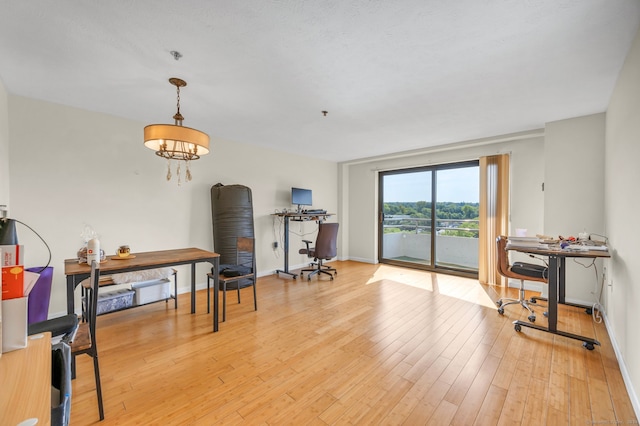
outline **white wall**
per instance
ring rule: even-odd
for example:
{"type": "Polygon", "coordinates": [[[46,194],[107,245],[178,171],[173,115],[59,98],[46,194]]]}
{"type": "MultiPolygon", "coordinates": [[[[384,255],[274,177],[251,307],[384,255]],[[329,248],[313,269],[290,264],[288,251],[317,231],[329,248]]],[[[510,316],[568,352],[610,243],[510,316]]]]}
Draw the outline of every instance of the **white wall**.
{"type": "Polygon", "coordinates": [[[640,257],[640,227],[638,227],[638,212],[640,212],[640,199],[637,194],[640,183],[640,168],[637,163],[640,158],[640,31],[636,37],[619,77],[610,101],[606,119],[605,176],[604,198],[606,231],[613,249],[612,257],[608,264],[608,280],[606,309],[608,330],[617,345],[618,355],[623,361],[623,374],[631,391],[636,413],[640,413],[640,405],[637,397],[640,390],[640,363],[638,356],[640,349],[640,269],[638,268],[640,257]]]}
{"type": "MultiPolygon", "coordinates": [[[[604,235],[604,177],[605,113],[547,123],[545,130],[544,164],[545,170],[545,187],[544,234],[551,236],[577,236],[581,231],[594,234],[593,238],[603,240],[595,234],[604,235]]],[[[597,282],[593,268],[585,268],[581,266],[590,264],[589,259],[577,263],[568,259],[566,263],[566,296],[568,301],[592,305],[596,300],[594,295],[601,284],[601,278],[597,282]]],[[[602,261],[597,261],[598,272],[602,272],[602,261]]]]}
{"type": "MultiPolygon", "coordinates": [[[[111,255],[119,244],[129,244],[134,252],[189,247],[213,249],[210,202],[210,187],[217,183],[246,185],[252,189],[257,243],[257,266],[261,276],[283,267],[283,252],[272,250],[272,243],[281,237],[281,230],[271,214],[277,209],[290,208],[290,188],[294,186],[313,189],[314,205],[332,211],[337,210],[337,164],[283,153],[238,143],[213,139],[211,153],[192,163],[193,181],[178,187],[176,181],[165,181],[166,163],[142,144],[142,130],[145,124],[125,119],[16,96],[9,96],[9,124],[11,216],[26,223],[40,233],[53,252],[54,280],[50,313],[63,312],[66,301],[62,260],[75,257],[82,243],[80,234],[85,224],[91,225],[100,235],[101,245],[111,255]]],[[[26,251],[25,266],[41,266],[48,260],[44,245],[29,231],[18,225],[19,238],[26,251]]],[[[294,267],[306,264],[308,259],[296,252],[302,247],[301,238],[291,235],[290,264],[294,267]]],[[[179,286],[185,291],[191,282],[188,267],[179,270],[179,286]]],[[[207,265],[198,265],[198,284],[203,285],[207,265]]],[[[314,238],[315,223],[305,223],[302,230],[314,238]]]]}
{"type": "Polygon", "coordinates": [[[8,96],[2,81],[0,81],[0,205],[9,205],[9,136],[8,113],[8,96]]]}
{"type": "Polygon", "coordinates": [[[453,149],[442,148],[393,158],[377,158],[358,162],[341,164],[341,168],[348,168],[348,174],[344,174],[342,184],[348,187],[350,196],[349,211],[349,229],[348,240],[350,258],[371,263],[377,263],[377,221],[378,171],[389,170],[478,159],[482,156],[506,153],[511,153],[511,186],[512,190],[511,219],[513,229],[518,228],[526,228],[532,236],[543,231],[543,197],[541,186],[544,177],[543,158],[543,139],[537,131],[528,136],[524,135],[496,138],[495,140],[471,141],[453,149]]]}

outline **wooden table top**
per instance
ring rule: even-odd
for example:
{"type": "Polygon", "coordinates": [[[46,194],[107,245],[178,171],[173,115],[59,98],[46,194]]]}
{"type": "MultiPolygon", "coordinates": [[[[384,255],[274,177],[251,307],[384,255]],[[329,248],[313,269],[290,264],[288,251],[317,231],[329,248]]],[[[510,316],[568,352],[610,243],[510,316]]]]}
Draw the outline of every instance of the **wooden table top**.
{"type": "MultiPolygon", "coordinates": [[[[201,261],[206,261],[220,257],[217,253],[197,248],[186,248],[182,249],[177,249],[135,253],[131,253],[129,257],[117,259],[117,255],[107,257],[107,260],[101,262],[100,267],[101,273],[118,271],[122,271],[140,269],[149,269],[157,267],[186,264],[201,261]]],[[[85,263],[78,263],[78,259],[65,259],[65,275],[73,275],[90,274],[90,266],[85,263]]]]}
{"type": "Polygon", "coordinates": [[[30,336],[27,340],[27,347],[2,354],[0,358],[0,409],[0,425],[15,425],[27,419],[38,418],[38,424],[46,425],[50,424],[51,412],[51,333],[44,333],[40,335],[30,336]]]}

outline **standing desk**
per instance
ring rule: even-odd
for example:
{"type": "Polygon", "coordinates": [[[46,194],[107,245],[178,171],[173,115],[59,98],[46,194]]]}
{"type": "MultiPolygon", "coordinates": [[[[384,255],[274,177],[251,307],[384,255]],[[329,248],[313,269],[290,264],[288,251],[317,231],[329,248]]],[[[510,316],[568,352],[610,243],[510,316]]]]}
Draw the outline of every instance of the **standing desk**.
{"type": "Polygon", "coordinates": [[[290,212],[291,213],[276,213],[272,215],[283,218],[284,222],[284,270],[276,269],[276,274],[284,273],[289,275],[296,279],[298,274],[293,273],[289,271],[289,224],[290,220],[297,221],[308,221],[313,220],[319,223],[323,222],[327,218],[335,214],[332,213],[325,213],[321,214],[315,213],[310,214],[290,212]]]}
{"type": "MultiPolygon", "coordinates": [[[[107,273],[112,274],[188,264],[191,264],[191,313],[195,313],[195,271],[197,263],[208,262],[213,266],[212,274],[214,278],[214,299],[213,332],[218,331],[218,301],[219,283],[218,279],[219,259],[220,255],[216,253],[197,248],[187,248],[169,250],[135,253],[131,253],[130,258],[114,260],[108,259],[100,263],[99,273],[107,273]]],[[[65,274],[67,278],[67,309],[69,314],[75,312],[74,290],[79,283],[90,276],[91,268],[86,263],[80,264],[77,259],[66,259],[65,264],[65,274]]]]}
{"type": "Polygon", "coordinates": [[[518,247],[507,247],[507,250],[512,250],[530,254],[542,255],[548,257],[549,278],[548,313],[548,327],[544,327],[536,324],[518,320],[514,321],[514,327],[516,331],[521,331],[521,327],[527,327],[574,339],[583,341],[583,346],[589,350],[593,350],[595,345],[601,345],[598,341],[588,337],[582,336],[559,330],[557,329],[558,311],[558,304],[567,304],[565,300],[565,284],[566,262],[566,258],[610,258],[609,251],[593,250],[582,251],[562,249],[558,248],[542,249],[518,247]]]}

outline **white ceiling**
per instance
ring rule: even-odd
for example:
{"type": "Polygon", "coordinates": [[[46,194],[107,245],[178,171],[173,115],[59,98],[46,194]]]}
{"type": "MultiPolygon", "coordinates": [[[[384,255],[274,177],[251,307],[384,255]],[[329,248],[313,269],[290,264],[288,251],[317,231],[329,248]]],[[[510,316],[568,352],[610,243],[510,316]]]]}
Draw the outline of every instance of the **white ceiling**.
{"type": "Polygon", "coordinates": [[[166,81],[171,77],[184,78],[189,85],[181,91],[181,109],[186,125],[211,134],[214,154],[216,138],[246,143],[334,161],[343,161],[540,128],[547,122],[604,111],[621,67],[640,22],[640,0],[290,0],[134,0],[3,0],[0,9],[0,77],[9,93],[135,119],[145,124],[172,123],[176,105],[175,88],[166,81]],[[170,53],[173,49],[184,55],[177,62],[170,53]]]}

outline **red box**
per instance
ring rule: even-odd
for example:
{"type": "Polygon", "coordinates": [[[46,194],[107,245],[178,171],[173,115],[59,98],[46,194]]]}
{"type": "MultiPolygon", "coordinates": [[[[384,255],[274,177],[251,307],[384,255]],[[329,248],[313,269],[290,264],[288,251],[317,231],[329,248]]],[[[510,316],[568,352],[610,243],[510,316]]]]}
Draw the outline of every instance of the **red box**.
{"type": "Polygon", "coordinates": [[[7,266],[24,265],[24,245],[0,245],[0,252],[2,256],[0,260],[0,266],[4,267],[7,266]]]}
{"type": "Polygon", "coordinates": [[[12,266],[2,266],[2,300],[24,297],[24,267],[21,265],[16,265],[12,266]]]}

